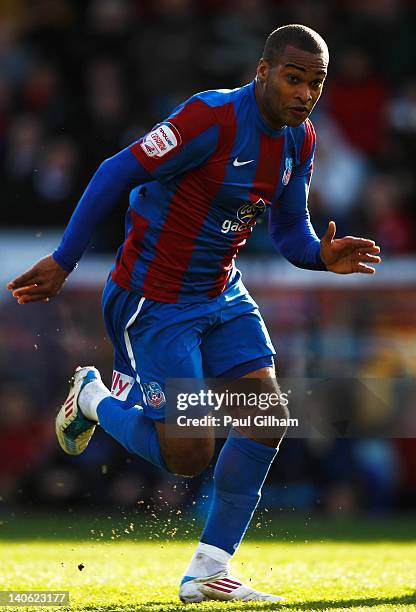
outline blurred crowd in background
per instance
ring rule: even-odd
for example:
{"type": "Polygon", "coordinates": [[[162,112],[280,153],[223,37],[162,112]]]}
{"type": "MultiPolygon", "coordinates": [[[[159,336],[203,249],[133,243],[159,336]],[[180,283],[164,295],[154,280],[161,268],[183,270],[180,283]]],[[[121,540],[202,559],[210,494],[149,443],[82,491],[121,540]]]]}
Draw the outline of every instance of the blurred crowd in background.
{"type": "MultiPolygon", "coordinates": [[[[199,90],[239,87],[253,78],[266,36],[277,26],[297,22],[313,27],[328,41],[331,57],[326,89],[313,115],[318,142],[310,199],[311,218],[320,235],[334,217],[340,234],[351,233],[375,238],[386,255],[411,255],[416,250],[415,165],[416,150],[416,4],[410,0],[341,0],[337,1],[235,0],[5,0],[0,3],[0,170],[2,189],[1,228],[11,231],[33,228],[33,236],[45,227],[63,227],[89,179],[102,160],[139,138],[178,104],[199,90]]],[[[111,347],[100,322],[98,290],[71,291],[45,309],[43,303],[19,310],[10,301],[0,304],[0,506],[20,503],[34,507],[82,504],[86,507],[127,506],[149,501],[180,507],[205,508],[213,472],[188,481],[165,476],[142,461],[132,457],[101,431],[83,456],[70,459],[57,448],[51,416],[66,393],[66,382],[76,364],[94,362],[110,380],[111,347]]],[[[414,376],[416,370],[414,288],[392,293],[265,289],[260,278],[254,291],[282,359],[279,376],[365,376],[389,379],[414,376]]],[[[285,441],[265,491],[265,505],[275,509],[289,508],[379,512],[416,507],[416,446],[412,438],[376,438],[285,441]]],[[[123,240],[125,199],[105,225],[98,230],[93,243],[94,252],[112,253],[123,240]]],[[[278,257],[265,237],[266,224],[259,224],[244,252],[252,257],[278,257]]],[[[403,400],[411,407],[410,393],[403,400]]]]}
{"type": "MultiPolygon", "coordinates": [[[[64,225],[94,170],[106,158],[137,139],[193,93],[208,89],[236,87],[252,80],[267,34],[280,25],[296,22],[315,28],[327,40],[331,53],[328,81],[313,117],[318,132],[318,147],[311,196],[311,211],[318,234],[326,226],[328,218],[336,218],[340,232],[365,233],[377,239],[386,255],[416,250],[414,201],[416,190],[413,162],[416,152],[416,70],[416,4],[410,0],[342,0],[338,1],[240,0],[11,0],[0,3],[0,169],[2,184],[2,225],[25,226],[64,225]]],[[[101,231],[96,240],[97,249],[113,251],[122,241],[123,225],[120,213],[127,204],[122,202],[109,229],[101,231]]],[[[272,251],[261,230],[254,234],[248,249],[272,251]]]]}

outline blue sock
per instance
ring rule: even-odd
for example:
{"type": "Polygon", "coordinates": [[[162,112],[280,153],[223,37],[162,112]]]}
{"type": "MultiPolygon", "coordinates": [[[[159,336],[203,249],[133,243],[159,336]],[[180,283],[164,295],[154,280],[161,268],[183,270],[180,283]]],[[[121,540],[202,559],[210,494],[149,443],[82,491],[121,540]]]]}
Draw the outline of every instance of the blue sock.
{"type": "Polygon", "coordinates": [[[125,447],[128,451],[141,457],[161,468],[168,471],[161,453],[157,432],[153,421],[144,415],[142,407],[136,406],[128,408],[123,408],[123,402],[112,397],[107,397],[99,402],[97,411],[99,422],[103,429],[125,447]]]}
{"type": "Polygon", "coordinates": [[[233,437],[229,436],[226,441],[218,458],[214,473],[214,493],[211,506],[203,533],[201,537],[201,542],[220,548],[231,554],[235,552],[245,533],[261,496],[261,489],[273,460],[278,450],[257,442],[233,430],[233,437]]]}

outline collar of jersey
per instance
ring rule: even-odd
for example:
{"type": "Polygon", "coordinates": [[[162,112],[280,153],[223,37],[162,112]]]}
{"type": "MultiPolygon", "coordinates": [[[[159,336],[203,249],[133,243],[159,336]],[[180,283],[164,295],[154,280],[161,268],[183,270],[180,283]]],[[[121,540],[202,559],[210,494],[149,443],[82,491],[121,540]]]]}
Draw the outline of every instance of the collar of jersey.
{"type": "Polygon", "coordinates": [[[284,126],[279,129],[275,129],[270,126],[264,119],[260,112],[255,96],[255,79],[250,84],[249,88],[251,104],[254,110],[256,117],[256,122],[260,129],[267,134],[272,137],[278,137],[284,134],[287,127],[288,126],[284,126]]]}

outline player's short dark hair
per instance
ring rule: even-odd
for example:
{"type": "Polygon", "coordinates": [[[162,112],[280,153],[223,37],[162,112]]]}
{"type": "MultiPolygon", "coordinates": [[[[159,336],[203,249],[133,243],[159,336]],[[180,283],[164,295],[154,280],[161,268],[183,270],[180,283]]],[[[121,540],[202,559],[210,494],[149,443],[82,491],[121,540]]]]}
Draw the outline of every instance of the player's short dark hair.
{"type": "Polygon", "coordinates": [[[298,49],[314,54],[320,54],[324,55],[329,59],[329,53],[327,45],[323,38],[317,32],[306,26],[298,24],[290,24],[275,29],[268,37],[265,44],[263,52],[263,58],[272,64],[276,63],[279,57],[284,51],[287,46],[290,45],[298,49]]]}

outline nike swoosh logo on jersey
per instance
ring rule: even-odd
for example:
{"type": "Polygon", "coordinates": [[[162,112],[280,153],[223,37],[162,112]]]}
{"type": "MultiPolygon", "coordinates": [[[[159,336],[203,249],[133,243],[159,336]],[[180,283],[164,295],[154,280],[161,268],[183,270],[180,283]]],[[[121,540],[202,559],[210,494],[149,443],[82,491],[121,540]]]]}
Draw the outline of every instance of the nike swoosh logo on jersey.
{"type": "Polygon", "coordinates": [[[238,160],[238,156],[233,162],[233,166],[236,167],[237,167],[252,163],[254,161],[253,159],[251,160],[240,162],[238,160]]]}

